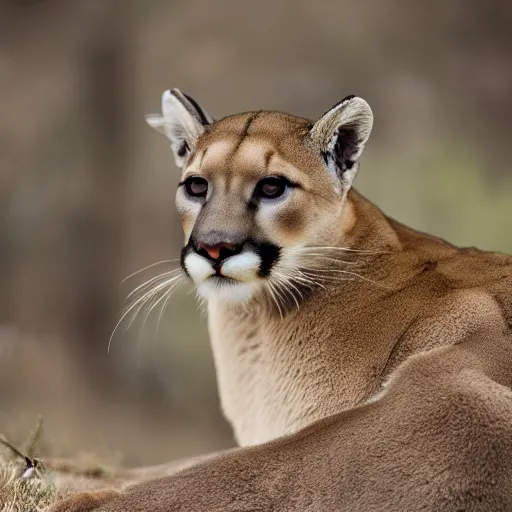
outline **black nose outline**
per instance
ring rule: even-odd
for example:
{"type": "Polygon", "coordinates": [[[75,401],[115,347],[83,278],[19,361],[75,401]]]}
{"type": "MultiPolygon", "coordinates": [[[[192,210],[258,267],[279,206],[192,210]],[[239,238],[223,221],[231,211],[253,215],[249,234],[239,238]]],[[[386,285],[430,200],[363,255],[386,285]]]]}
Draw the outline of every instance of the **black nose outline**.
{"type": "Polygon", "coordinates": [[[207,232],[193,232],[189,240],[189,247],[195,252],[217,265],[229,257],[240,253],[245,245],[247,240],[243,233],[239,232],[231,232],[218,229],[214,229],[207,232]],[[219,249],[219,254],[214,258],[207,249],[210,248],[215,248],[219,249]]]}
{"type": "Polygon", "coordinates": [[[219,231],[212,231],[205,236],[197,237],[192,235],[189,239],[188,243],[182,248],[180,256],[180,264],[186,276],[190,277],[185,264],[185,258],[191,251],[201,255],[212,262],[212,266],[219,276],[222,263],[227,257],[239,254],[246,249],[252,250],[260,256],[262,260],[258,273],[259,277],[265,277],[269,276],[273,267],[280,259],[282,248],[270,242],[264,242],[256,241],[252,238],[248,238],[236,244],[234,237],[219,231]],[[222,254],[220,259],[216,260],[211,258],[209,254],[202,254],[198,251],[197,244],[199,239],[208,245],[212,245],[216,242],[224,240],[228,243],[233,244],[236,248],[236,252],[226,255],[222,254]]]}
{"type": "Polygon", "coordinates": [[[199,241],[194,244],[195,251],[200,255],[218,264],[219,264],[229,257],[239,254],[242,250],[243,244],[234,244],[230,242],[222,242],[211,245],[205,242],[199,241]]]}

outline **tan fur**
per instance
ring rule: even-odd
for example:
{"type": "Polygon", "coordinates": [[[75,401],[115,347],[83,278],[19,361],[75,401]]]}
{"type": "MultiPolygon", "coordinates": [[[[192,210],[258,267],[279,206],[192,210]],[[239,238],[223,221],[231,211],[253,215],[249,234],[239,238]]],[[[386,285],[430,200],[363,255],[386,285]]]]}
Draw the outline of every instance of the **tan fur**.
{"type": "MultiPolygon", "coordinates": [[[[263,289],[242,304],[213,299],[208,301],[209,327],[217,371],[222,406],[242,447],[218,455],[171,476],[133,486],[100,506],[83,497],[58,504],[52,512],[75,510],[128,511],[315,511],[512,511],[512,258],[505,255],[457,248],[442,240],[413,230],[385,216],[378,208],[351,188],[350,172],[342,174],[338,188],[319,151],[337,129],[330,110],[325,126],[275,112],[250,113],[225,118],[208,126],[187,157],[182,173],[205,176],[215,189],[202,210],[188,205],[178,191],[177,202],[188,241],[191,232],[207,232],[219,226],[279,244],[289,261],[306,246],[321,247],[319,256],[306,259],[317,285],[282,294],[282,315],[263,289]],[[280,173],[301,184],[286,201],[266,213],[247,210],[251,191],[259,178],[280,173]],[[324,247],[345,247],[352,251],[338,251],[324,247]]],[[[358,138],[358,158],[369,132],[358,132],[366,137],[358,138]]],[[[371,126],[366,109],[361,119],[365,127],[371,126]]]]}

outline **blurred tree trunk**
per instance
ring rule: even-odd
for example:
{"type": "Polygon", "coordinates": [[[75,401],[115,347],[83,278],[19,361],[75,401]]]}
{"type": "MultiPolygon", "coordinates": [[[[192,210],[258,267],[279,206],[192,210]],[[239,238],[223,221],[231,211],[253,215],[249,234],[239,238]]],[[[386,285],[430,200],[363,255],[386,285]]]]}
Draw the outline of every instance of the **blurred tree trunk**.
{"type": "Polygon", "coordinates": [[[110,0],[106,2],[96,2],[97,22],[83,50],[82,58],[85,81],[83,85],[87,144],[91,151],[85,167],[89,178],[82,209],[77,212],[68,225],[70,238],[66,242],[72,246],[70,265],[78,275],[76,301],[69,336],[74,338],[75,345],[92,382],[97,383],[104,390],[120,380],[112,374],[119,366],[107,353],[108,341],[120,311],[120,292],[119,285],[122,278],[125,228],[127,203],[127,188],[131,170],[131,153],[133,146],[131,113],[134,105],[132,55],[134,34],[131,8],[132,0],[110,0]]]}
{"type": "Polygon", "coordinates": [[[0,296],[0,329],[5,325],[10,323],[12,319],[11,313],[13,288],[12,284],[12,253],[9,218],[9,206],[10,202],[8,190],[1,190],[0,193],[0,285],[1,289],[0,296]]]}
{"type": "Polygon", "coordinates": [[[19,2],[13,1],[0,4],[0,74],[5,105],[4,115],[0,120],[0,144],[2,164],[0,174],[0,324],[14,321],[22,330],[66,350],[79,380],[106,391],[127,390],[127,384],[144,385],[149,378],[133,379],[133,360],[126,364],[126,347],[118,335],[112,356],[107,355],[108,340],[119,317],[122,300],[119,285],[124,273],[128,209],[129,183],[133,181],[133,131],[140,118],[135,118],[133,45],[136,34],[132,0],[46,0],[19,2]],[[37,70],[37,81],[17,72],[21,69],[37,70]],[[9,215],[11,195],[15,205],[14,221],[10,222],[9,215]]]}

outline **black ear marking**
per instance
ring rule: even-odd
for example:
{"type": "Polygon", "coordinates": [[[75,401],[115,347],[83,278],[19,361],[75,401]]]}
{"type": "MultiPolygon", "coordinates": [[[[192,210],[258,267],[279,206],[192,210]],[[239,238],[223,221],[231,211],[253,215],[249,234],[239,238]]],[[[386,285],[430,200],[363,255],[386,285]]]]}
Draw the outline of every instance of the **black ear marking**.
{"type": "Polygon", "coordinates": [[[356,95],[348,95],[336,103],[323,113],[322,117],[326,115],[328,112],[336,108],[340,105],[356,97],[356,95]]]}
{"type": "Polygon", "coordinates": [[[345,188],[350,187],[357,170],[357,164],[371,132],[373,121],[373,115],[370,107],[366,101],[356,95],[350,95],[345,97],[321,116],[310,131],[311,138],[319,150],[322,158],[330,172],[343,182],[345,188]]]}
{"type": "Polygon", "coordinates": [[[355,163],[355,158],[357,155],[359,147],[357,137],[357,133],[355,129],[348,126],[339,129],[336,136],[336,142],[333,148],[333,152],[332,152],[335,164],[341,176],[346,170],[351,169],[355,163]]]}
{"type": "Polygon", "coordinates": [[[344,126],[337,131],[334,137],[335,141],[331,151],[322,151],[321,154],[324,161],[327,166],[333,164],[336,170],[336,173],[340,179],[346,171],[351,170],[356,162],[356,159],[359,148],[356,130],[346,126],[344,126]]]}
{"type": "Polygon", "coordinates": [[[197,145],[199,139],[209,128],[214,121],[212,117],[192,98],[183,94],[178,88],[165,90],[162,95],[162,113],[153,115],[146,116],[146,120],[149,125],[163,135],[171,142],[171,146],[174,156],[175,162],[178,168],[182,168],[186,163],[187,155],[193,153],[197,145]]]}
{"type": "Polygon", "coordinates": [[[356,97],[355,95],[349,95],[345,97],[339,102],[340,104],[346,102],[344,101],[348,101],[356,97]]]}
{"type": "Polygon", "coordinates": [[[197,112],[200,118],[200,121],[203,126],[206,126],[210,124],[204,112],[200,106],[193,98],[188,95],[184,93],[182,93],[185,98],[192,104],[194,108],[197,112]]]}

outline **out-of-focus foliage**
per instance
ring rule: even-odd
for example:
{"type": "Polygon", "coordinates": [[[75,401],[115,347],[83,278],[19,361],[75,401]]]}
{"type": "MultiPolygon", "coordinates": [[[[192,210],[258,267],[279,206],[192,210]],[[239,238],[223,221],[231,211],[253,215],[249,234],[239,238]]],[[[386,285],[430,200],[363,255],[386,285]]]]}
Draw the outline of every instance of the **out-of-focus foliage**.
{"type": "Polygon", "coordinates": [[[512,115],[512,3],[506,0],[433,0],[429,2],[333,0],[293,0],[245,2],[234,0],[72,0],[5,1],[0,3],[0,367],[0,429],[15,442],[39,412],[44,414],[47,428],[42,451],[60,455],[93,450],[104,459],[129,464],[156,463],[233,444],[230,432],[220,415],[205,319],[186,287],[175,292],[157,334],[158,307],[141,335],[137,323],[127,332],[122,324],[107,355],[108,341],[127,293],[147,279],[176,266],[176,262],[153,267],[118,285],[125,276],[156,261],[178,258],[182,238],[172,202],[178,177],[167,142],[144,125],[143,114],[159,110],[161,91],[176,86],[197,99],[216,117],[247,110],[272,108],[314,118],[347,94],[359,94],[368,100],[375,112],[375,128],[363,159],[356,187],[386,211],[403,222],[461,244],[512,252],[512,159],[509,140],[512,115]]]}

